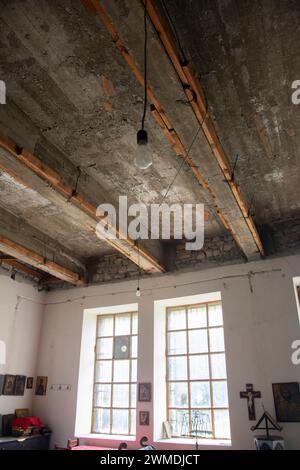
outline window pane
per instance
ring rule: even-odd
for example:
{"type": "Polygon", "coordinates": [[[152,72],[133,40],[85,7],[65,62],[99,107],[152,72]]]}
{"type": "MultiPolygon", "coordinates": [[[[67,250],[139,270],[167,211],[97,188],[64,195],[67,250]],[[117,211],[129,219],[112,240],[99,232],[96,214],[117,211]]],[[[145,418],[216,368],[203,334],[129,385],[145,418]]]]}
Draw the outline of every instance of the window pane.
{"type": "Polygon", "coordinates": [[[136,395],[136,391],[137,387],[138,386],[134,385],[129,386],[131,387],[131,399],[130,406],[133,408],[137,407],[136,406],[136,402],[137,400],[136,395]]]}
{"type": "Polygon", "coordinates": [[[118,410],[114,409],[112,412],[112,433],[115,434],[128,434],[129,430],[128,429],[128,419],[129,415],[128,410],[118,410]]]}
{"type": "Polygon", "coordinates": [[[115,336],[114,339],[114,359],[129,359],[130,357],[130,335],[122,335],[120,336],[115,336]]]}
{"type": "Polygon", "coordinates": [[[94,420],[93,424],[94,432],[99,433],[107,433],[111,430],[109,429],[110,423],[110,410],[106,409],[96,408],[94,410],[94,420]]]}
{"type": "Polygon", "coordinates": [[[136,433],[136,410],[132,410],[130,411],[131,421],[131,427],[130,434],[133,435],[136,433]]]}
{"type": "Polygon", "coordinates": [[[181,332],[168,333],[168,354],[172,355],[179,354],[186,354],[187,352],[186,344],[187,340],[185,331],[181,332]]]}
{"type": "Polygon", "coordinates": [[[177,309],[179,310],[169,311],[168,314],[168,329],[170,330],[174,330],[185,329],[186,327],[186,314],[185,309],[177,309]]]}
{"type": "Polygon", "coordinates": [[[96,384],[95,386],[94,399],[94,404],[95,406],[106,407],[110,407],[111,405],[111,385],[105,384],[96,384]]]}
{"type": "Polygon", "coordinates": [[[135,357],[136,359],[137,355],[137,336],[132,336],[131,341],[131,357],[135,357]]]}
{"type": "Polygon", "coordinates": [[[225,379],[226,377],[226,371],[225,354],[214,354],[210,356],[212,357],[211,358],[212,378],[219,379],[225,379]]]}
{"type": "Polygon", "coordinates": [[[192,432],[191,432],[193,436],[204,437],[212,437],[212,425],[211,412],[208,410],[192,410],[191,416],[192,432]]]}
{"type": "Polygon", "coordinates": [[[182,382],[176,383],[173,382],[169,383],[169,406],[173,408],[173,407],[177,407],[182,408],[188,407],[188,384],[186,383],[180,383],[182,382]]]}
{"type": "Polygon", "coordinates": [[[197,379],[208,379],[209,377],[209,369],[208,356],[206,355],[203,355],[199,356],[191,356],[189,357],[190,365],[190,379],[194,380],[197,379]]]}
{"type": "Polygon", "coordinates": [[[189,353],[203,353],[208,352],[208,347],[207,330],[191,330],[188,332],[189,340],[189,353]]]}
{"type": "Polygon", "coordinates": [[[113,336],[113,318],[112,316],[108,317],[103,316],[102,318],[100,315],[98,322],[98,332],[97,336],[113,336]]]}
{"type": "Polygon", "coordinates": [[[211,406],[210,391],[210,387],[209,382],[191,382],[190,384],[191,402],[191,407],[199,408],[208,408],[211,406]]]}
{"type": "Polygon", "coordinates": [[[96,382],[111,382],[112,378],[112,361],[97,361],[96,364],[96,382]]]}
{"type": "Polygon", "coordinates": [[[223,325],[222,305],[220,304],[212,304],[208,306],[208,308],[209,326],[219,326],[223,325]]]}
{"type": "Polygon", "coordinates": [[[191,308],[188,309],[188,328],[197,328],[206,327],[207,325],[206,308],[205,304],[204,306],[202,306],[191,308]]]}
{"type": "Polygon", "coordinates": [[[187,358],[185,357],[170,357],[168,360],[168,376],[169,380],[186,380],[187,378],[187,358]]]}
{"type": "Polygon", "coordinates": [[[219,381],[217,382],[212,382],[213,396],[213,406],[216,407],[228,407],[228,399],[227,382],[219,381]]]}
{"type": "Polygon", "coordinates": [[[218,438],[230,438],[230,428],[229,411],[227,410],[214,410],[214,417],[215,433],[215,437],[218,438]]]}
{"type": "Polygon", "coordinates": [[[114,363],[114,382],[129,382],[129,360],[115,360],[114,363]]]}
{"type": "Polygon", "coordinates": [[[131,363],[131,382],[137,382],[137,360],[132,360],[131,363]]]}
{"type": "Polygon", "coordinates": [[[96,347],[97,353],[97,359],[112,359],[112,354],[113,338],[104,338],[103,339],[99,339],[98,338],[96,347]]]}
{"type": "Polygon", "coordinates": [[[115,318],[115,334],[116,336],[121,335],[126,335],[130,334],[130,315],[116,315],[115,318]]]}
{"type": "Polygon", "coordinates": [[[170,415],[169,415],[171,431],[172,432],[172,436],[185,436],[189,435],[189,416],[188,411],[180,410],[170,410],[170,415]]]}
{"type": "Polygon", "coordinates": [[[113,407],[129,408],[129,385],[121,384],[117,385],[113,385],[113,407]]]}
{"type": "Polygon", "coordinates": [[[212,352],[225,351],[223,327],[220,328],[214,328],[209,330],[210,346],[210,351],[212,352]]]}
{"type": "Polygon", "coordinates": [[[132,317],[132,334],[137,334],[138,332],[138,316],[137,314],[133,314],[132,317]]]}

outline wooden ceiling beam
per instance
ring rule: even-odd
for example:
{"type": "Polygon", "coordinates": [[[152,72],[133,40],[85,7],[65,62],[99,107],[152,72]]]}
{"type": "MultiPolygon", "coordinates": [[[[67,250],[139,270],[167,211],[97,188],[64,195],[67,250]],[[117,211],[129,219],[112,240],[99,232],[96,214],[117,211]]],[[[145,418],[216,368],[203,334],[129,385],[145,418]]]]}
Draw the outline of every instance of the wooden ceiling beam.
{"type": "MultiPolygon", "coordinates": [[[[178,134],[150,85],[147,85],[147,94],[151,105],[151,113],[154,118],[177,155],[184,159],[192,171],[197,180],[207,194],[219,217],[225,228],[229,231],[239,247],[244,251],[238,235],[234,227],[229,218],[217,204],[215,195],[206,182],[199,169],[187,152],[178,134]]],[[[145,86],[143,74],[136,64],[135,60],[127,48],[110,18],[99,0],[84,0],[84,4],[88,11],[97,15],[111,36],[115,45],[119,50],[134,75],[141,86],[145,86]]],[[[186,92],[189,101],[194,98],[194,94],[190,89],[188,73],[184,70],[180,62],[178,55],[166,30],[163,26],[152,1],[148,0],[147,5],[148,13],[177,72],[186,92]]],[[[230,181],[228,172],[224,172],[228,176],[224,179],[230,186],[236,198],[238,196],[237,202],[240,203],[241,215],[245,220],[254,240],[254,245],[256,245],[259,253],[263,256],[264,252],[257,230],[247,207],[242,201],[241,194],[234,181],[230,181]]],[[[200,122],[203,129],[210,129],[211,133],[209,144],[215,155],[220,153],[220,144],[216,136],[211,119],[205,108],[205,115],[203,111],[204,95],[199,84],[194,77],[194,87],[198,86],[197,92],[200,98],[201,119],[200,122]]],[[[225,168],[229,168],[228,161],[225,168]]],[[[200,117],[198,111],[197,120],[200,117]]],[[[230,172],[230,177],[232,180],[232,175],[230,172]]]]}
{"type": "MultiPolygon", "coordinates": [[[[83,197],[75,191],[73,187],[65,184],[59,174],[47,166],[38,158],[30,152],[25,149],[18,147],[12,140],[0,135],[0,145],[10,156],[15,158],[29,169],[36,175],[50,185],[48,189],[49,194],[54,189],[64,198],[64,202],[68,202],[68,207],[64,209],[70,210],[70,204],[78,208],[89,217],[87,219],[92,230],[95,231],[97,223],[102,223],[106,226],[107,223],[106,218],[97,217],[97,208],[91,204],[83,197]]],[[[116,250],[128,258],[147,272],[165,272],[165,268],[161,264],[158,259],[142,246],[136,243],[128,237],[121,237],[121,233],[117,229],[117,238],[113,240],[106,237],[105,241],[116,250]]],[[[19,174],[9,168],[2,163],[0,163],[0,170],[5,172],[17,181],[25,186],[30,187],[19,174]]],[[[36,189],[32,185],[31,189],[36,189]]]]}
{"type": "MultiPolygon", "coordinates": [[[[1,257],[0,261],[0,265],[5,264],[12,267],[21,272],[29,276],[30,277],[35,278],[39,280],[42,280],[44,276],[41,272],[30,268],[29,267],[14,259],[2,259],[1,257]]],[[[57,279],[58,283],[59,282],[61,281],[57,279]]]]}
{"type": "Polygon", "coordinates": [[[239,187],[234,179],[228,158],[221,144],[211,117],[208,112],[207,105],[202,87],[199,81],[194,74],[191,64],[182,64],[179,57],[177,50],[166,28],[153,0],[142,0],[147,9],[148,14],[175,69],[181,82],[188,101],[190,104],[201,126],[208,143],[223,173],[225,180],[229,186],[240,209],[242,216],[245,220],[258,249],[261,255],[264,256],[264,249],[254,222],[250,214],[249,208],[244,201],[239,187]]]}
{"type": "MultiPolygon", "coordinates": [[[[22,262],[30,265],[57,278],[75,285],[81,285],[85,284],[85,280],[76,273],[52,261],[45,259],[34,251],[24,247],[4,237],[0,237],[0,250],[8,255],[13,257],[18,260],[22,262]]],[[[6,263],[17,268],[16,261],[12,260],[8,260],[6,263]]],[[[26,267],[24,265],[23,270],[24,271],[26,267]]]]}

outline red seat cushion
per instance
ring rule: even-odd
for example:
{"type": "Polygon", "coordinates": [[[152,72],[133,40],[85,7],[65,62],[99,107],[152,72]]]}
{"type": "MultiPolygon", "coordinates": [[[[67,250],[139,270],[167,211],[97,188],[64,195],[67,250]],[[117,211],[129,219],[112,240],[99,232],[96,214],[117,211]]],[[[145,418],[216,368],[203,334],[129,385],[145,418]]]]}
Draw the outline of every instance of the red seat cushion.
{"type": "Polygon", "coordinates": [[[79,445],[79,446],[72,447],[71,450],[93,450],[97,451],[104,450],[116,450],[111,448],[106,447],[94,446],[83,445],[79,445]]]}

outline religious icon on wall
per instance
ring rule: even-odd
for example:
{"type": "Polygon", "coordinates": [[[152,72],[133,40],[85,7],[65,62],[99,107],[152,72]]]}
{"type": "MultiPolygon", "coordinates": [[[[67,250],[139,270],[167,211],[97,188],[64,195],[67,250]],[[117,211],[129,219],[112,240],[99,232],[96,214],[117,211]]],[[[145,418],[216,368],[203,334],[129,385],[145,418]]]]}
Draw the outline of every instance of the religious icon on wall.
{"type": "Polygon", "coordinates": [[[151,400],[151,383],[141,383],[139,384],[138,393],[138,400],[141,402],[150,402],[151,400]]]}
{"type": "Polygon", "coordinates": [[[15,384],[14,395],[19,396],[23,396],[24,394],[26,378],[26,376],[22,375],[17,375],[15,380],[15,384]]]}
{"type": "Polygon", "coordinates": [[[26,388],[27,389],[32,389],[33,387],[33,377],[27,377],[26,388]]]}
{"type": "Polygon", "coordinates": [[[139,414],[139,424],[143,426],[148,426],[150,421],[150,415],[148,411],[140,411],[139,414]]]}
{"type": "Polygon", "coordinates": [[[276,416],[278,422],[300,422],[300,397],[299,382],[291,382],[289,383],[276,383],[272,384],[276,416]]]}
{"type": "Polygon", "coordinates": [[[38,376],[36,381],[36,385],[35,394],[38,395],[43,396],[41,395],[46,395],[47,385],[48,377],[44,376],[38,376]]]}
{"type": "Polygon", "coordinates": [[[22,409],[16,409],[15,412],[16,418],[18,418],[29,417],[30,415],[30,410],[28,408],[24,408],[22,409]]]}
{"type": "Polygon", "coordinates": [[[4,385],[5,375],[1,374],[0,375],[0,395],[4,394],[3,393],[3,389],[4,385]]]}
{"type": "Polygon", "coordinates": [[[5,375],[3,390],[3,395],[14,395],[15,382],[15,378],[17,378],[13,375],[5,375]]]}
{"type": "Polygon", "coordinates": [[[255,403],[254,399],[259,398],[261,398],[261,392],[259,391],[254,391],[253,384],[246,384],[246,391],[241,391],[240,394],[240,398],[244,398],[247,399],[248,414],[249,420],[254,421],[252,420],[256,420],[255,403]]]}

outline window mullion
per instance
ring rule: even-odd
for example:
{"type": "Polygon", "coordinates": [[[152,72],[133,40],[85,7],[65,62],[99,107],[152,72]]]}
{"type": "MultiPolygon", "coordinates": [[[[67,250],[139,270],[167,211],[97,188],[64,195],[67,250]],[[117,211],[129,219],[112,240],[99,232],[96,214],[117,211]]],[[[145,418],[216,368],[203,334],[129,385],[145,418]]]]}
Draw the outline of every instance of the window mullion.
{"type": "Polygon", "coordinates": [[[187,356],[186,354],[187,362],[187,376],[188,396],[188,419],[189,431],[189,435],[191,432],[192,427],[191,420],[191,402],[190,383],[190,371],[189,352],[189,345],[188,326],[188,310],[189,309],[185,308],[186,318],[186,346],[187,356]]]}
{"type": "Polygon", "coordinates": [[[206,306],[206,310],[207,326],[207,330],[208,350],[208,354],[209,374],[209,382],[210,392],[211,408],[211,412],[212,432],[213,438],[215,438],[214,414],[213,405],[213,397],[212,378],[211,355],[210,350],[210,344],[209,325],[208,305],[207,303],[206,306]]]}

